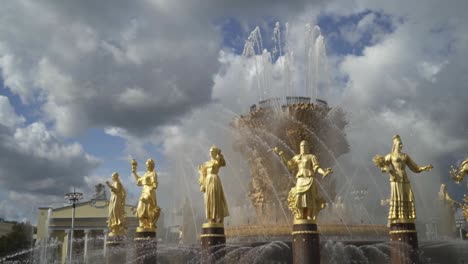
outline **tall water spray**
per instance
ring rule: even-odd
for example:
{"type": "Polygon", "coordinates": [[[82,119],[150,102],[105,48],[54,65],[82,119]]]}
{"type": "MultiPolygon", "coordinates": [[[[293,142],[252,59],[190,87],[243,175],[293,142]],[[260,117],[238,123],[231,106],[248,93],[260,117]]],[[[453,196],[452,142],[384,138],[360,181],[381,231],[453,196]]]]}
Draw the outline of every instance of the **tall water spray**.
{"type": "Polygon", "coordinates": [[[274,27],[272,36],[273,46],[270,52],[265,48],[260,28],[256,27],[249,35],[245,43],[243,51],[243,56],[253,60],[257,90],[258,102],[273,97],[284,98],[288,96],[307,96],[314,100],[324,95],[319,92],[329,84],[328,67],[328,63],[324,38],[319,27],[306,24],[304,34],[304,52],[295,53],[291,44],[289,24],[284,24],[284,33],[282,33],[280,22],[276,22],[274,27]],[[295,80],[299,80],[299,87],[296,87],[295,80]],[[303,68],[303,73],[295,70],[303,68]],[[296,61],[295,56],[301,56],[296,61]]]}

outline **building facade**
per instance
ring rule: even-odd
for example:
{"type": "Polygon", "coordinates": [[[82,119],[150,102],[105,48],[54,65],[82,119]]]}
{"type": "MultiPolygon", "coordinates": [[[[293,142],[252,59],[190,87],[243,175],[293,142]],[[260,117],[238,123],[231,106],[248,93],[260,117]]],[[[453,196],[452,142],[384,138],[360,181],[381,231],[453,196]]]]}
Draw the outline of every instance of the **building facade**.
{"type": "MultiPolygon", "coordinates": [[[[72,247],[74,259],[78,258],[82,258],[83,262],[86,262],[90,251],[101,251],[104,255],[108,232],[107,220],[108,216],[108,207],[109,201],[104,197],[76,204],[75,209],[73,240],[73,245],[72,247]]],[[[38,208],[38,218],[36,238],[36,243],[41,243],[45,245],[51,241],[55,241],[59,245],[57,249],[61,259],[61,263],[65,263],[66,258],[69,254],[72,220],[72,212],[73,208],[71,204],[70,206],[61,207],[57,208],[45,207],[38,208]]],[[[138,220],[135,213],[136,207],[127,204],[125,209],[127,218],[127,237],[134,237],[135,230],[138,225],[138,220]]]]}

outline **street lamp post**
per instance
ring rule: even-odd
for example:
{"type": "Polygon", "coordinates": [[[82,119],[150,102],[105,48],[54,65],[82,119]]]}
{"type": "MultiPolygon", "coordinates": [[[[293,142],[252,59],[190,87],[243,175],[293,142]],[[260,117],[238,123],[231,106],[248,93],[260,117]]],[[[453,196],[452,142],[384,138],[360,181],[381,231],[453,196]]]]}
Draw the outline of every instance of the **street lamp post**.
{"type": "Polygon", "coordinates": [[[72,262],[72,255],[73,243],[74,229],[74,225],[75,211],[76,203],[83,198],[83,193],[77,192],[76,193],[75,188],[73,188],[73,192],[69,193],[68,192],[65,196],[65,200],[66,198],[72,206],[72,216],[71,229],[70,242],[69,259],[69,263],[71,264],[72,262]]]}

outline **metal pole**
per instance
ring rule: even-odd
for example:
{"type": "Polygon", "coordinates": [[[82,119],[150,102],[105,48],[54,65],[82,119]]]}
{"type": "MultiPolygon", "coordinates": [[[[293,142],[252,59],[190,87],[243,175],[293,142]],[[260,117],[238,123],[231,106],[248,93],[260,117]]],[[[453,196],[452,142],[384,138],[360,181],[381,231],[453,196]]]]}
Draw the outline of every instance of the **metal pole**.
{"type": "Polygon", "coordinates": [[[71,264],[72,262],[73,239],[74,232],[74,228],[75,212],[76,204],[79,200],[83,198],[83,194],[78,192],[75,192],[75,187],[72,193],[68,193],[65,195],[65,199],[68,199],[69,201],[72,205],[72,217],[71,228],[69,254],[69,263],[71,264]]]}
{"type": "Polygon", "coordinates": [[[73,244],[74,228],[75,210],[76,205],[74,200],[72,206],[73,207],[72,212],[72,218],[71,229],[70,242],[69,259],[69,263],[71,264],[72,262],[72,256],[73,244]]]}

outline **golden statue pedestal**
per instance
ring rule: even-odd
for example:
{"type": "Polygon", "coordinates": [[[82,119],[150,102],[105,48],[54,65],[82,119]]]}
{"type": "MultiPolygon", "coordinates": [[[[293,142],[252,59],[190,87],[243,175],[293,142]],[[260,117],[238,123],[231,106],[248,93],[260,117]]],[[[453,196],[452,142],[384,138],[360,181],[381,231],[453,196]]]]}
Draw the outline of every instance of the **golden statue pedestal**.
{"type": "Polygon", "coordinates": [[[301,264],[312,263],[316,264],[320,263],[320,245],[319,234],[316,222],[311,220],[299,219],[295,219],[293,224],[292,239],[293,264],[301,264]]]}
{"type": "Polygon", "coordinates": [[[156,233],[155,229],[150,230],[145,229],[143,230],[138,228],[134,240],[135,244],[136,256],[136,262],[134,263],[141,264],[153,264],[157,263],[157,257],[156,253],[157,247],[156,233]]]}
{"type": "Polygon", "coordinates": [[[415,264],[419,263],[419,255],[417,233],[414,223],[408,222],[410,223],[391,223],[390,228],[390,238],[393,248],[391,252],[391,264],[415,264]]]}
{"type": "Polygon", "coordinates": [[[201,261],[202,264],[207,264],[216,263],[220,259],[224,257],[224,247],[226,242],[226,238],[224,230],[224,225],[221,223],[203,223],[200,237],[201,243],[201,248],[202,252],[201,261]]]}
{"type": "Polygon", "coordinates": [[[126,260],[126,250],[125,246],[126,246],[125,236],[115,235],[110,234],[106,242],[106,252],[105,256],[106,262],[107,264],[118,263],[119,263],[126,260]]]}

